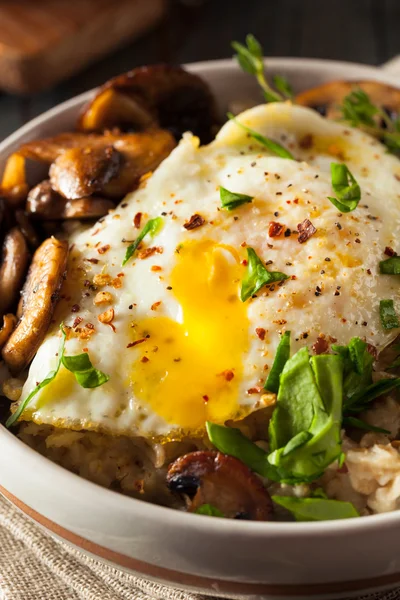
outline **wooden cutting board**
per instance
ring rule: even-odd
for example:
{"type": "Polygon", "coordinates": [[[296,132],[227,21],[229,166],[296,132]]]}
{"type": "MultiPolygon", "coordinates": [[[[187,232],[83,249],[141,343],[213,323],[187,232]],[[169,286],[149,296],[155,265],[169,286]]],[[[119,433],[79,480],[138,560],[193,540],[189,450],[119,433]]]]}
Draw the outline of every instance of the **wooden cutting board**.
{"type": "Polygon", "coordinates": [[[42,90],[71,75],[90,63],[143,32],[161,18],[166,7],[166,0],[0,0],[0,89],[15,93],[29,93],[42,90]]]}

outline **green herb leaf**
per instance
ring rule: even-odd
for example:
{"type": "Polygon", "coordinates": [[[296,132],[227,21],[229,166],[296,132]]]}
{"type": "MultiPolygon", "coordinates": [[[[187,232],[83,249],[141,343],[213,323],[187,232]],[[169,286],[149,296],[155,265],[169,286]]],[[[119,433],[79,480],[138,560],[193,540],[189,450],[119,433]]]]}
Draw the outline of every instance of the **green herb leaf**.
{"type": "Polygon", "coordinates": [[[60,328],[62,337],[57,357],[57,361],[55,369],[49,372],[46,376],[32,391],[27,397],[24,401],[20,402],[16,411],[7,419],[6,423],[6,427],[9,428],[17,421],[30,402],[36,395],[39,391],[45,387],[54,380],[60,369],[61,363],[65,348],[66,335],[61,324],[60,328]]]}
{"type": "Polygon", "coordinates": [[[322,498],[300,498],[289,496],[279,496],[275,495],[271,497],[275,503],[283,507],[292,513],[297,521],[319,521],[352,518],[360,516],[352,503],[326,499],[322,498]]]}
{"type": "Polygon", "coordinates": [[[344,400],[344,408],[347,404],[349,399],[355,394],[364,391],[372,382],[372,370],[374,359],[372,355],[368,352],[368,347],[366,342],[357,337],[353,337],[347,346],[332,345],[331,350],[341,355],[344,361],[344,380],[343,384],[344,400]]]}
{"type": "Polygon", "coordinates": [[[246,203],[251,203],[254,198],[250,196],[245,194],[236,193],[232,192],[221,186],[220,187],[220,196],[222,207],[230,211],[246,203]]]}
{"type": "Polygon", "coordinates": [[[360,89],[356,89],[344,98],[342,106],[340,108],[344,119],[350,123],[354,128],[362,125],[375,128],[376,124],[373,117],[379,112],[378,108],[374,105],[372,103],[367,93],[360,89]]]}
{"type": "Polygon", "coordinates": [[[340,212],[346,213],[354,210],[357,206],[361,198],[361,190],[356,180],[346,165],[339,163],[331,163],[331,172],[332,186],[338,198],[328,197],[328,198],[340,212]]]}
{"type": "Polygon", "coordinates": [[[248,247],[247,250],[248,263],[246,275],[242,281],[241,290],[241,301],[244,302],[258,291],[265,285],[288,279],[288,276],[280,272],[269,272],[264,264],[257,255],[253,248],[248,247]]]}
{"type": "Polygon", "coordinates": [[[152,238],[159,231],[163,223],[162,217],[156,217],[156,218],[149,220],[144,227],[134,242],[128,246],[122,265],[123,267],[133,255],[137,249],[139,245],[146,235],[149,234],[152,238]]]}
{"type": "MultiPolygon", "coordinates": [[[[396,154],[400,153],[400,133],[398,130],[394,132],[385,133],[383,136],[383,141],[391,153],[396,154]]],[[[397,123],[396,126],[397,128],[397,123]]]]}
{"type": "Polygon", "coordinates": [[[387,259],[383,261],[380,261],[379,266],[380,272],[381,274],[396,275],[400,275],[400,256],[396,256],[387,259]]]}
{"type": "Polygon", "coordinates": [[[289,99],[293,99],[293,90],[287,79],[283,76],[279,75],[274,75],[273,80],[274,84],[277,90],[284,96],[289,99]]]}
{"type": "Polygon", "coordinates": [[[68,370],[73,373],[79,385],[84,388],[95,388],[101,386],[109,380],[109,376],[94,368],[87,353],[82,353],[82,354],[71,356],[62,356],[62,365],[68,370]]]}
{"type": "Polygon", "coordinates": [[[348,426],[367,431],[378,433],[390,434],[391,432],[385,429],[381,428],[371,425],[364,421],[355,417],[350,416],[343,418],[343,425],[348,426]]]}
{"type": "Polygon", "coordinates": [[[210,504],[203,504],[196,509],[195,513],[198,514],[211,516],[218,517],[224,517],[224,514],[219,509],[214,506],[210,504]]]}
{"type": "Polygon", "coordinates": [[[280,377],[286,363],[290,356],[290,338],[291,332],[287,330],[282,336],[278,345],[273,364],[265,383],[264,388],[269,391],[277,394],[279,389],[280,377]]]}
{"type": "Polygon", "coordinates": [[[354,394],[345,400],[344,408],[345,416],[349,416],[348,413],[359,413],[366,409],[371,402],[382,395],[388,393],[392,390],[400,386],[400,378],[388,379],[385,378],[373,383],[359,392],[354,394]]]}
{"type": "Polygon", "coordinates": [[[295,481],[311,481],[320,476],[327,466],[337,459],[341,452],[340,428],[342,403],[343,359],[337,355],[321,355],[310,358],[307,348],[303,348],[287,361],[281,375],[276,407],[269,425],[269,436],[271,452],[268,458],[269,462],[285,475],[283,481],[290,484],[295,481]]]}
{"type": "Polygon", "coordinates": [[[254,139],[260,144],[265,147],[271,152],[282,158],[295,160],[292,154],[282,146],[278,143],[260,134],[242,123],[231,113],[227,113],[228,118],[236,123],[240,127],[244,130],[254,139]]]}
{"type": "Polygon", "coordinates": [[[400,323],[394,308],[394,301],[390,299],[380,300],[380,318],[382,326],[386,330],[400,327],[400,323]]]}

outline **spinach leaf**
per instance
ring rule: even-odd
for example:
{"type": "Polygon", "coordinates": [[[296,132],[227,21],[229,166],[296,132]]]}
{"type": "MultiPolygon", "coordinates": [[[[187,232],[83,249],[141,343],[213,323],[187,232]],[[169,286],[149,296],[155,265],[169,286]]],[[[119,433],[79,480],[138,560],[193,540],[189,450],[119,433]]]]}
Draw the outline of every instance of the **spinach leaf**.
{"type": "Polygon", "coordinates": [[[250,196],[245,194],[236,193],[232,192],[221,186],[220,187],[220,196],[222,207],[230,211],[246,203],[251,203],[254,198],[250,196]]]}
{"type": "Polygon", "coordinates": [[[273,393],[278,393],[280,380],[280,376],[286,363],[290,356],[290,338],[291,332],[287,330],[282,336],[278,345],[273,364],[264,386],[265,389],[273,393]]]}
{"type": "Polygon", "coordinates": [[[248,247],[247,250],[248,263],[246,275],[242,282],[240,296],[242,302],[244,302],[258,291],[265,285],[288,279],[288,276],[280,272],[269,272],[264,264],[257,255],[253,248],[248,247]]]}
{"type": "Polygon", "coordinates": [[[352,518],[360,516],[352,503],[322,498],[300,498],[289,496],[282,496],[274,495],[272,498],[273,502],[283,507],[292,513],[297,521],[319,521],[352,518]]]}
{"type": "Polygon", "coordinates": [[[340,212],[345,213],[351,212],[357,207],[361,197],[361,190],[356,180],[346,165],[339,163],[331,163],[331,173],[332,185],[337,197],[328,197],[328,198],[340,212]]]}
{"type": "Polygon", "coordinates": [[[386,330],[400,327],[400,323],[394,308],[394,304],[393,300],[388,299],[380,300],[380,318],[382,326],[386,330]]]}

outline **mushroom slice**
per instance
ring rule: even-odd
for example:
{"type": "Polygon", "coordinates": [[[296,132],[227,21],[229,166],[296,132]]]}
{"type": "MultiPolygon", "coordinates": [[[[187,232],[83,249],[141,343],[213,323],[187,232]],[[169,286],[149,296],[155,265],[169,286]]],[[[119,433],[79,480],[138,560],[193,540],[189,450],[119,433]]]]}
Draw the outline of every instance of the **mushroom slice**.
{"type": "Polygon", "coordinates": [[[218,122],[215,101],[209,87],[201,78],[178,67],[163,65],[155,65],[136,69],[108,81],[89,104],[85,107],[77,127],[83,131],[101,131],[115,127],[123,129],[143,129],[156,126],[169,129],[178,137],[188,130],[199,136],[204,144],[213,138],[213,127],[218,122]]]}
{"type": "Polygon", "coordinates": [[[296,96],[295,102],[300,105],[307,106],[316,110],[323,116],[333,119],[341,117],[341,112],[339,108],[346,96],[356,89],[361,89],[368,94],[373,104],[382,108],[392,117],[398,116],[400,112],[400,90],[389,85],[374,81],[344,81],[338,80],[305,91],[296,96]]]}
{"type": "Polygon", "coordinates": [[[142,175],[155,169],[170,153],[175,146],[175,141],[173,137],[168,131],[155,130],[150,133],[122,134],[118,135],[109,133],[103,136],[92,136],[86,135],[86,145],[79,149],[72,149],[59,156],[52,165],[50,169],[50,179],[52,188],[67,199],[76,199],[81,195],[86,196],[95,192],[110,198],[120,199],[136,187],[142,175]],[[100,176],[101,169],[97,168],[101,163],[100,160],[94,168],[91,162],[96,163],[95,155],[104,156],[104,150],[113,146],[113,156],[118,156],[118,163],[111,158],[108,163],[109,171],[105,160],[103,175],[100,176]],[[92,159],[89,149],[93,150],[92,159]]]}
{"type": "Polygon", "coordinates": [[[103,189],[105,185],[117,175],[120,169],[122,158],[121,154],[111,145],[105,145],[103,146],[86,146],[74,148],[67,150],[57,157],[51,166],[49,172],[51,185],[55,190],[65,198],[72,200],[89,196],[103,189]]]}
{"type": "Polygon", "coordinates": [[[29,215],[25,211],[20,209],[15,211],[15,219],[18,226],[27,241],[29,246],[33,248],[37,248],[39,244],[39,238],[36,231],[29,218],[29,215]]]}
{"type": "Polygon", "coordinates": [[[34,217],[44,220],[54,220],[61,219],[67,202],[63,197],[52,189],[51,184],[49,180],[44,180],[29,191],[26,207],[27,212],[34,217]]]}
{"type": "Polygon", "coordinates": [[[13,314],[10,313],[3,316],[3,325],[0,331],[0,348],[2,348],[5,344],[11,335],[17,323],[17,317],[13,314]]]}
{"type": "Polygon", "coordinates": [[[28,265],[29,257],[29,252],[25,238],[18,227],[14,227],[6,236],[3,243],[2,260],[0,271],[0,314],[4,314],[18,299],[24,276],[28,265]]]}
{"type": "Polygon", "coordinates": [[[14,153],[7,159],[0,186],[0,196],[6,199],[8,203],[13,207],[21,205],[24,201],[27,195],[29,187],[26,178],[25,157],[18,153],[14,153]]]}
{"type": "Polygon", "coordinates": [[[264,521],[271,519],[272,509],[272,504],[269,494],[258,477],[238,459],[215,451],[197,451],[182,456],[170,465],[167,475],[167,482],[170,489],[191,498],[188,510],[194,513],[202,504],[211,504],[222,512],[225,517],[264,521]]]}
{"type": "Polygon", "coordinates": [[[54,238],[49,238],[43,242],[34,254],[22,295],[23,300],[22,307],[22,316],[16,328],[2,350],[2,356],[12,374],[18,374],[30,362],[44,338],[52,318],[66,269],[68,254],[68,242],[58,240],[54,238]]]}
{"type": "Polygon", "coordinates": [[[63,219],[77,219],[81,220],[90,219],[98,219],[108,214],[109,211],[115,208],[115,204],[110,200],[92,195],[91,197],[78,199],[67,202],[63,212],[63,219]]]}

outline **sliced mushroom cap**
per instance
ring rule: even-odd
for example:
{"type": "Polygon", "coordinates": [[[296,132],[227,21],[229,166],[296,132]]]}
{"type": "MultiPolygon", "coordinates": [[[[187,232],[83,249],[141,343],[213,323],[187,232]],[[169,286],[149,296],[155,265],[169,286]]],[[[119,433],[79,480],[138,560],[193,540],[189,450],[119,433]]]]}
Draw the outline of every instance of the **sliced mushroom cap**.
{"type": "Polygon", "coordinates": [[[89,196],[104,189],[104,186],[118,174],[122,163],[122,155],[111,145],[90,147],[90,146],[69,149],[58,156],[51,166],[49,172],[51,185],[55,191],[65,198],[72,200],[89,196]]]}
{"type": "Polygon", "coordinates": [[[0,331],[0,348],[2,348],[8,340],[14,330],[17,323],[17,317],[13,314],[10,313],[3,316],[3,325],[0,331]]]}
{"type": "Polygon", "coordinates": [[[47,220],[55,220],[60,219],[67,203],[66,199],[52,189],[51,184],[49,180],[44,180],[33,188],[30,191],[27,198],[26,210],[32,217],[47,220]]]}
{"type": "Polygon", "coordinates": [[[6,236],[3,243],[2,260],[0,271],[0,314],[4,314],[12,305],[18,301],[19,294],[29,261],[29,252],[25,238],[18,227],[14,227],[6,236]]]}
{"type": "Polygon", "coordinates": [[[191,131],[205,143],[213,139],[213,127],[218,122],[215,101],[209,87],[201,78],[178,67],[163,65],[156,65],[136,69],[112,79],[102,86],[93,100],[85,107],[78,124],[79,129],[85,131],[101,131],[115,127],[123,129],[144,129],[156,126],[169,129],[179,138],[185,131],[191,131]]]}
{"type": "Polygon", "coordinates": [[[307,106],[316,110],[323,116],[330,118],[340,118],[341,112],[338,108],[343,102],[344,98],[349,94],[356,89],[361,89],[367,93],[371,99],[372,103],[386,110],[392,117],[400,115],[400,90],[389,85],[374,81],[335,81],[307,90],[296,96],[295,102],[300,105],[307,106]]]}
{"type": "Polygon", "coordinates": [[[20,209],[15,211],[15,219],[18,226],[25,238],[31,248],[37,248],[39,244],[39,237],[36,231],[29,218],[29,215],[23,210],[20,209]]]}
{"type": "Polygon", "coordinates": [[[226,517],[265,521],[271,519],[272,509],[272,503],[269,495],[259,478],[238,459],[213,451],[197,451],[182,456],[169,466],[167,477],[167,483],[171,490],[187,496],[191,499],[188,510],[194,513],[202,504],[211,504],[221,511],[226,517]]]}
{"type": "Polygon", "coordinates": [[[137,186],[141,176],[157,167],[176,145],[173,137],[168,131],[156,130],[150,133],[123,134],[117,135],[109,133],[103,136],[86,135],[86,145],[82,147],[85,151],[92,147],[95,154],[112,145],[114,151],[120,158],[118,172],[114,173],[115,163],[103,179],[97,177],[95,172],[89,165],[90,161],[77,149],[67,151],[59,156],[50,168],[51,187],[64,196],[70,195],[72,200],[85,191],[84,196],[96,191],[101,195],[111,198],[120,199],[137,186]],[[115,174],[110,178],[111,173],[115,174]]]}
{"type": "Polygon", "coordinates": [[[0,188],[0,197],[5,198],[8,204],[13,207],[20,206],[26,198],[29,187],[26,178],[26,170],[25,159],[20,153],[13,153],[7,160],[2,177],[0,188]]]}
{"type": "Polygon", "coordinates": [[[74,200],[67,202],[63,212],[62,219],[77,219],[81,220],[92,219],[98,219],[108,214],[109,211],[115,208],[115,204],[110,200],[92,195],[91,197],[74,200]]]}
{"type": "Polygon", "coordinates": [[[68,241],[59,241],[54,238],[49,238],[43,242],[34,254],[22,295],[23,300],[22,307],[22,316],[16,328],[2,350],[2,356],[12,374],[17,374],[25,368],[32,359],[45,336],[53,315],[66,269],[68,254],[68,241]]]}

